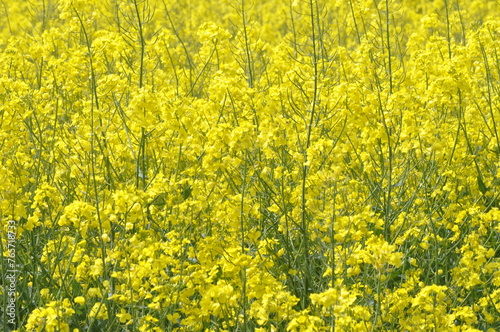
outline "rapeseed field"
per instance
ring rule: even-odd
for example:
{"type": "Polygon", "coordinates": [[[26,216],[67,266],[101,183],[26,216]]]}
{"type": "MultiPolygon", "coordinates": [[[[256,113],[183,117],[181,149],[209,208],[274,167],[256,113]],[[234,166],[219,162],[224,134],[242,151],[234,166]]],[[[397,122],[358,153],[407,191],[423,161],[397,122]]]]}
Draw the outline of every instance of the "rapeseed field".
{"type": "Polygon", "coordinates": [[[0,7],[0,148],[1,324],[5,331],[69,332],[252,331],[500,331],[500,2],[486,0],[2,0],[0,7]]]}

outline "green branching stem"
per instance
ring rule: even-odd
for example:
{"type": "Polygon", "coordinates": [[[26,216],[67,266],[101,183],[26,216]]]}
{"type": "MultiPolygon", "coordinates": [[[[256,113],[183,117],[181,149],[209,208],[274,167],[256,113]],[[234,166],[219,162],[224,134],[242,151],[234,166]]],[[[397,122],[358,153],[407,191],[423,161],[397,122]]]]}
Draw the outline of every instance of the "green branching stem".
{"type": "Polygon", "coordinates": [[[307,127],[307,135],[304,153],[304,164],[302,168],[301,199],[301,229],[303,236],[303,282],[302,305],[304,309],[307,306],[311,289],[311,277],[312,275],[310,259],[309,236],[309,216],[307,212],[307,181],[309,166],[307,152],[311,143],[311,137],[318,99],[318,87],[319,83],[318,72],[318,57],[316,27],[316,22],[315,17],[318,13],[315,12],[315,5],[313,0],[309,0],[309,4],[311,28],[312,52],[313,78],[313,92],[310,107],[309,121],[307,127]]]}
{"type": "Polygon", "coordinates": [[[134,0],[133,4],[137,20],[137,29],[140,45],[140,54],[139,77],[139,88],[141,89],[143,86],[144,66],[145,46],[146,44],[144,36],[143,27],[143,22],[137,1],[138,0],[134,0]]]}
{"type": "MultiPolygon", "coordinates": [[[[99,111],[99,102],[97,90],[97,80],[93,62],[93,58],[92,43],[83,21],[82,17],[75,8],[73,8],[81,27],[88,53],[89,62],[91,77],[91,85],[92,101],[90,111],[90,128],[91,132],[90,139],[91,151],[90,155],[91,161],[91,173],[96,212],[96,215],[99,227],[99,234],[104,235],[103,223],[100,208],[99,190],[96,175],[96,143],[95,122],[95,110],[99,111]]],[[[110,280],[106,266],[106,256],[107,258],[106,245],[101,235],[99,237],[99,241],[101,252],[101,256],[103,267],[103,280],[110,280]]],[[[110,302],[102,300],[101,305],[105,301],[108,312],[112,312],[110,302]]],[[[113,284],[111,281],[110,286],[110,292],[113,293],[113,284]]],[[[92,326],[95,322],[95,317],[89,325],[92,326]]]]}
{"type": "MultiPolygon", "coordinates": [[[[245,199],[247,183],[246,184],[247,174],[247,162],[245,159],[244,165],[242,182],[241,189],[240,214],[240,223],[241,245],[241,255],[245,255],[245,215],[244,211],[245,205],[245,199]]],[[[240,271],[242,282],[242,291],[241,289],[242,303],[243,317],[244,321],[241,327],[242,332],[246,332],[247,330],[248,315],[247,310],[247,285],[246,266],[241,266],[241,273],[240,271]]]]}
{"type": "Polygon", "coordinates": [[[390,38],[390,26],[389,5],[389,0],[385,0],[385,14],[386,21],[385,19],[386,29],[386,38],[388,57],[388,62],[389,84],[389,93],[392,94],[393,92],[393,83],[392,62],[392,54],[390,38]]]}
{"type": "Polygon", "coordinates": [[[448,0],[444,0],[445,6],[446,20],[447,34],[447,38],[448,54],[450,60],[452,58],[451,41],[451,31],[450,24],[449,11],[448,0]]]}
{"type": "Polygon", "coordinates": [[[254,74],[253,61],[252,54],[250,48],[250,43],[247,29],[247,25],[248,25],[245,7],[245,1],[243,0],[241,2],[241,15],[243,27],[243,34],[246,60],[247,64],[248,84],[251,89],[254,85],[254,74]]]}

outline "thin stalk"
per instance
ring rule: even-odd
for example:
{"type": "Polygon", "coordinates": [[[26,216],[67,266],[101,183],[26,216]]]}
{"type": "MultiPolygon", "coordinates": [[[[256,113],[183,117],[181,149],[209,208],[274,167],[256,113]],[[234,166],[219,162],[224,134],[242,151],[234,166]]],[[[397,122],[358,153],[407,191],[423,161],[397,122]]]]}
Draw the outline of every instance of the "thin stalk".
{"type": "Polygon", "coordinates": [[[353,18],[353,22],[355,27],[358,44],[361,44],[359,28],[358,27],[357,21],[355,15],[353,3],[353,0],[350,0],[349,2],[351,13],[353,18]]]}
{"type": "MultiPolygon", "coordinates": [[[[99,101],[97,91],[97,81],[93,61],[93,53],[91,47],[91,42],[85,27],[81,16],[75,8],[73,8],[81,26],[82,32],[84,36],[88,52],[89,62],[91,74],[91,84],[92,100],[90,110],[90,126],[91,131],[90,140],[91,150],[90,154],[91,162],[91,178],[95,203],[97,221],[98,221],[100,235],[104,234],[103,225],[100,209],[99,198],[99,193],[96,175],[96,161],[95,159],[96,155],[95,138],[96,134],[94,130],[95,126],[95,110],[99,111],[99,101]]],[[[101,252],[101,258],[103,262],[103,280],[110,280],[106,266],[106,256],[107,258],[106,246],[101,236],[99,236],[99,241],[101,252]]],[[[106,304],[108,312],[112,312],[110,303],[106,300],[106,304]]],[[[110,286],[112,290],[112,280],[110,286]]]]}
{"type": "MultiPolygon", "coordinates": [[[[243,176],[241,190],[240,213],[240,225],[241,247],[241,255],[245,255],[245,216],[244,212],[246,189],[247,167],[247,161],[245,160],[243,172],[243,176]]],[[[247,286],[246,273],[246,266],[241,266],[242,291],[241,289],[242,303],[243,317],[244,321],[241,330],[245,332],[247,331],[247,326],[248,320],[246,306],[247,308],[247,294],[246,290],[247,286]]]]}
{"type": "Polygon", "coordinates": [[[393,83],[392,62],[392,53],[390,39],[390,29],[389,8],[389,0],[385,0],[386,22],[386,39],[388,55],[388,60],[389,82],[389,93],[392,94],[393,92],[393,83]]]}
{"type": "Polygon", "coordinates": [[[243,0],[241,2],[241,13],[243,28],[243,33],[245,48],[245,52],[247,64],[248,78],[248,84],[250,88],[253,88],[254,84],[254,75],[253,60],[250,48],[250,44],[247,29],[247,21],[245,7],[245,1],[243,0]]]}
{"type": "Polygon", "coordinates": [[[444,0],[445,6],[446,19],[447,33],[448,55],[450,60],[452,58],[451,41],[451,34],[450,29],[451,31],[450,25],[448,0],[444,0]]]}
{"type": "Polygon", "coordinates": [[[303,290],[301,304],[304,310],[309,301],[310,286],[312,273],[310,264],[309,241],[309,217],[307,211],[307,179],[309,170],[307,154],[307,151],[311,143],[311,139],[312,129],[316,112],[316,108],[318,92],[318,65],[317,44],[315,24],[315,9],[314,1],[310,0],[309,3],[311,26],[312,51],[313,71],[314,75],[313,80],[313,94],[311,102],[311,106],[309,121],[307,128],[307,137],[304,152],[304,164],[302,168],[301,199],[301,230],[303,238],[303,268],[302,272],[303,276],[303,290]]]}
{"type": "MultiPolygon", "coordinates": [[[[335,244],[336,246],[335,237],[335,231],[336,213],[336,209],[337,203],[336,205],[337,191],[337,184],[335,181],[334,183],[333,200],[332,219],[330,227],[330,231],[331,251],[332,257],[330,265],[331,271],[331,287],[335,289],[336,274],[335,271],[336,266],[335,259],[335,244]]],[[[336,321],[334,311],[335,313],[335,304],[333,304],[332,307],[331,332],[335,331],[335,323],[336,321]]]]}
{"type": "Polygon", "coordinates": [[[480,42],[480,48],[483,59],[484,67],[485,65],[487,92],[487,98],[491,119],[493,126],[493,131],[495,136],[497,148],[500,147],[500,140],[499,135],[497,130],[497,126],[492,105],[493,105],[492,98],[492,83],[494,80],[491,71],[486,51],[484,46],[482,42],[480,42]]]}
{"type": "Polygon", "coordinates": [[[139,86],[140,90],[143,86],[144,66],[145,47],[146,43],[144,38],[143,27],[143,21],[142,21],[137,0],[133,0],[135,1],[133,3],[135,12],[137,19],[137,30],[139,38],[140,46],[140,57],[139,78],[139,86]]]}

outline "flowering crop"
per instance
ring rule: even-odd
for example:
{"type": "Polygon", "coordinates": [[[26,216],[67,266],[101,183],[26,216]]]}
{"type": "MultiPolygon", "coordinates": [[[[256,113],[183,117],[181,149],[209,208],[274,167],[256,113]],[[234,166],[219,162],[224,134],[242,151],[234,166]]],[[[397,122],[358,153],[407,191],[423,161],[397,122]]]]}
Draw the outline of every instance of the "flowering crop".
{"type": "Polygon", "coordinates": [[[7,262],[2,260],[2,324],[13,331],[500,331],[500,89],[500,3],[490,0],[237,0],[207,1],[185,0],[5,0],[0,7],[0,250],[5,258],[13,219],[17,226],[16,324],[7,321],[7,262]]]}

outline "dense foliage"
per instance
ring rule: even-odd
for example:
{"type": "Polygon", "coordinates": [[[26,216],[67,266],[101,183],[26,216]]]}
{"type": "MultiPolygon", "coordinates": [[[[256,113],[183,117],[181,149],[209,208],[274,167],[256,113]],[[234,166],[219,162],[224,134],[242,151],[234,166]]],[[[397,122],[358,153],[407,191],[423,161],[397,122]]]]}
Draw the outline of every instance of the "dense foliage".
{"type": "Polygon", "coordinates": [[[8,324],[5,312],[7,279],[2,275],[3,326],[22,331],[500,331],[500,183],[497,175],[500,164],[500,3],[486,0],[176,0],[3,0],[0,9],[0,181],[1,252],[6,256],[9,220],[17,223],[16,258],[18,267],[16,324],[8,324]]]}

